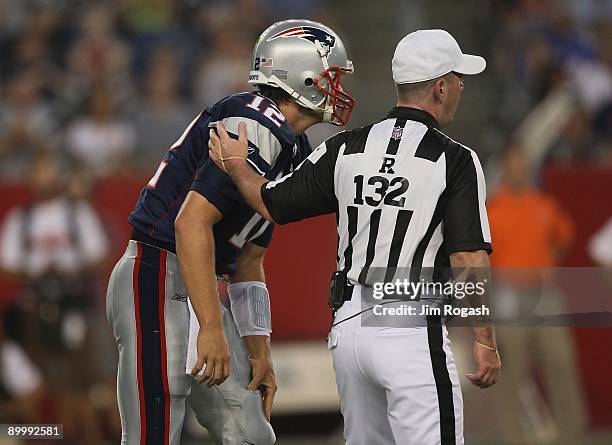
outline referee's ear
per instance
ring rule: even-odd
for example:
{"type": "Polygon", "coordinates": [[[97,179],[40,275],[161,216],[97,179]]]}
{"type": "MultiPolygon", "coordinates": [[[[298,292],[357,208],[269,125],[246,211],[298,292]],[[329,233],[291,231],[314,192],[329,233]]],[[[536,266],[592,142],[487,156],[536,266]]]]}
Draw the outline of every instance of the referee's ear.
{"type": "Polygon", "coordinates": [[[445,103],[448,96],[448,88],[449,86],[447,81],[446,76],[442,76],[435,81],[433,91],[436,102],[445,103]]]}

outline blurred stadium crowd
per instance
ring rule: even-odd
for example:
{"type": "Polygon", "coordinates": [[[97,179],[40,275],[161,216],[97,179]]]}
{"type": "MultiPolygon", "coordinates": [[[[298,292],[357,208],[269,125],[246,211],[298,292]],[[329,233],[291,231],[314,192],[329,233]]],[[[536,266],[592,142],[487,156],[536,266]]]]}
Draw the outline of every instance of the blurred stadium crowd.
{"type": "MultiPolygon", "coordinates": [[[[105,2],[65,0],[54,1],[4,0],[0,4],[0,44],[2,51],[0,66],[2,101],[0,108],[0,174],[4,180],[20,180],[34,156],[42,152],[49,152],[66,162],[88,170],[98,177],[119,173],[129,174],[135,170],[148,171],[167,147],[173,143],[178,131],[206,104],[210,104],[234,91],[244,89],[253,43],[258,34],[284,11],[273,1],[244,0],[228,2],[173,1],[166,0],[105,2]]],[[[306,1],[297,10],[312,9],[314,1],[306,1]]]]}
{"type": "Polygon", "coordinates": [[[491,48],[494,73],[500,96],[496,116],[497,124],[497,147],[504,145],[504,139],[523,124],[529,114],[540,115],[539,125],[553,126],[547,130],[552,134],[538,139],[544,160],[563,162],[612,162],[612,4],[608,1],[589,0],[579,1],[525,1],[494,1],[497,19],[490,21],[490,26],[495,26],[491,48]]]}
{"type": "MultiPolygon", "coordinates": [[[[31,199],[9,210],[0,229],[0,267],[19,286],[3,304],[4,321],[0,325],[0,421],[28,423],[63,422],[67,438],[90,444],[118,437],[120,429],[114,394],[114,348],[104,323],[103,292],[106,269],[117,246],[89,200],[95,184],[108,178],[146,178],[152,174],[161,156],[202,108],[233,92],[246,89],[252,47],[257,36],[271,23],[282,18],[307,17],[338,27],[350,51],[359,56],[359,46],[350,39],[364,30],[351,26],[351,16],[343,17],[317,0],[263,0],[201,1],[195,0],[123,0],[115,2],[68,0],[0,0],[0,181],[3,185],[28,184],[31,199]]],[[[494,103],[482,124],[480,156],[494,161],[505,146],[523,145],[529,155],[527,171],[547,163],[588,163],[612,165],[612,0],[551,1],[525,0],[473,1],[480,26],[472,36],[489,57],[489,81],[481,90],[494,103]]],[[[356,86],[358,103],[353,126],[380,117],[377,109],[359,106],[359,95],[372,94],[372,88],[359,79],[360,65],[350,83],[356,86]]],[[[405,2],[405,11],[424,13],[434,2],[405,2]]],[[[377,60],[382,78],[390,84],[389,60],[377,60]]],[[[465,87],[479,89],[476,79],[465,87]]],[[[392,106],[391,94],[384,108],[392,106]]]]}

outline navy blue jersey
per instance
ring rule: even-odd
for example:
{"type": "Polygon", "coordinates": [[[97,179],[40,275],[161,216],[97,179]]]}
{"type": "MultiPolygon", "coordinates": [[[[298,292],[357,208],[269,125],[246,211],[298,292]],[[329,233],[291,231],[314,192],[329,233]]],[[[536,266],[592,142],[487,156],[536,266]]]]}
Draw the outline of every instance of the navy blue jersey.
{"type": "Polygon", "coordinates": [[[218,121],[222,121],[230,136],[237,139],[239,122],[247,124],[248,146],[248,161],[257,172],[269,179],[276,179],[290,172],[312,151],[305,135],[295,136],[285,118],[273,101],[253,93],[239,93],[225,98],[205,110],[194,119],[178,140],[164,156],[156,173],[142,191],[139,199],[129,218],[129,223],[139,232],[175,252],[175,238],[174,221],[188,192],[192,190],[202,195],[222,213],[223,219],[214,225],[216,273],[234,273],[238,255],[246,242],[252,242],[263,247],[267,246],[271,239],[273,226],[248,206],[230,178],[209,159],[208,149],[209,129],[218,121]]]}

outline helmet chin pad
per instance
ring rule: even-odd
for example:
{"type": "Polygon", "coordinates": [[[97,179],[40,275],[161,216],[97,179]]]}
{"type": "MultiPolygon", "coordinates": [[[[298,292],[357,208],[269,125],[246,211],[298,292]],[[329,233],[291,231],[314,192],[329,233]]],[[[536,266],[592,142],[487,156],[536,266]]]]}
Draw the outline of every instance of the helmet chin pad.
{"type": "Polygon", "coordinates": [[[350,117],[352,111],[355,105],[355,101],[350,95],[343,91],[341,84],[341,72],[352,73],[350,69],[337,66],[326,68],[314,81],[314,86],[321,92],[326,95],[325,106],[321,108],[324,113],[324,122],[328,122],[337,125],[346,125],[350,117]]]}

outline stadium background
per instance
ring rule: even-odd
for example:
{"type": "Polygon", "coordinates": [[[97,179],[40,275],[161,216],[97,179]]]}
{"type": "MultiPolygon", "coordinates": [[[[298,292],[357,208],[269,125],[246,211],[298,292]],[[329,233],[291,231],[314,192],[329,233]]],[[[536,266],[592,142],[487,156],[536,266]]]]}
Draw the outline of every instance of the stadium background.
{"type": "MultiPolygon", "coordinates": [[[[486,56],[489,66],[483,75],[467,79],[460,110],[448,133],[477,151],[486,170],[490,194],[500,177],[499,153],[508,142],[519,137],[528,149],[536,183],[555,198],[575,222],[576,236],[562,266],[594,266],[587,247],[592,236],[612,214],[612,141],[610,137],[612,100],[612,2],[604,0],[549,1],[545,0],[396,1],[242,0],[237,1],[133,0],[106,2],[63,0],[0,0],[0,219],[16,206],[28,205],[33,195],[28,177],[36,161],[57,160],[61,166],[61,182],[80,198],[91,202],[102,221],[109,247],[91,282],[88,307],[82,310],[97,347],[75,352],[65,345],[49,345],[32,324],[23,323],[14,310],[27,300],[28,279],[5,273],[0,284],[0,294],[5,327],[2,341],[18,341],[43,378],[33,399],[24,401],[5,393],[0,399],[0,422],[71,419],[72,443],[117,443],[117,422],[112,392],[116,357],[111,335],[104,323],[104,293],[107,275],[129,236],[126,220],[140,189],[152,175],[162,155],[201,108],[234,91],[245,90],[253,42],[260,32],[275,20],[300,17],[318,20],[334,28],[344,40],[357,72],[345,85],[357,101],[350,128],[381,118],[395,102],[389,63],[396,43],[403,35],[418,28],[441,27],[453,33],[465,51],[486,56]],[[38,417],[29,417],[21,405],[36,411],[38,417]],[[95,148],[108,140],[112,147],[106,151],[95,148]],[[79,384],[69,378],[78,366],[79,384]]],[[[337,396],[325,337],[330,315],[326,305],[327,282],[335,260],[335,226],[333,217],[326,217],[277,229],[266,263],[274,317],[274,356],[280,389],[274,420],[280,444],[341,443],[337,396]]],[[[587,404],[589,431],[593,443],[608,443],[612,423],[612,334],[605,328],[573,329],[577,361],[566,365],[577,368],[587,404]]],[[[495,390],[480,392],[465,384],[467,443],[496,443],[496,424],[503,422],[490,407],[494,404],[495,390]]],[[[459,332],[455,347],[462,375],[472,367],[466,338],[459,332]]],[[[309,135],[315,144],[338,129],[322,125],[309,135]]],[[[190,424],[184,443],[196,443],[201,429],[190,424]]]]}

